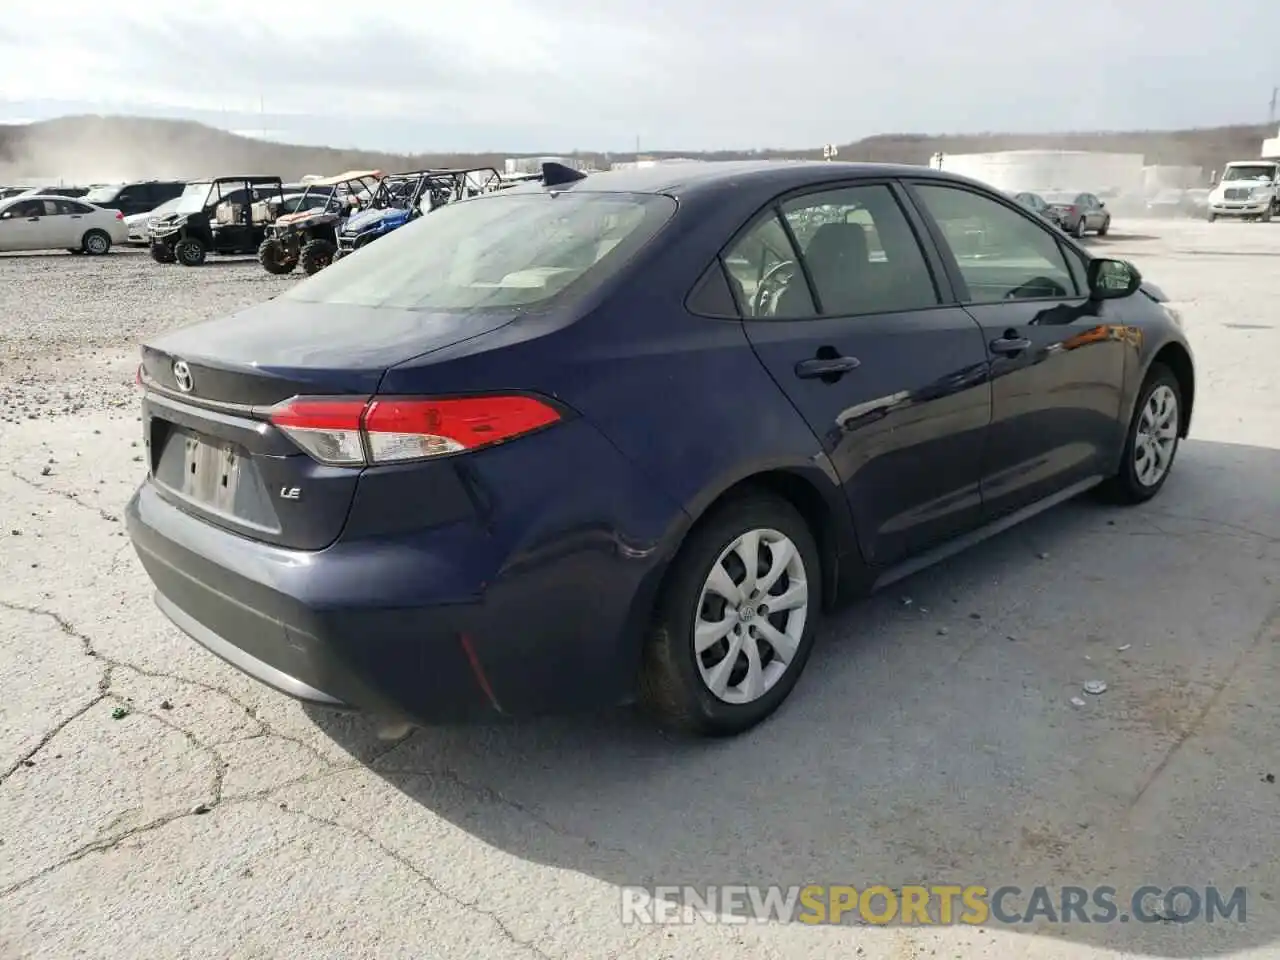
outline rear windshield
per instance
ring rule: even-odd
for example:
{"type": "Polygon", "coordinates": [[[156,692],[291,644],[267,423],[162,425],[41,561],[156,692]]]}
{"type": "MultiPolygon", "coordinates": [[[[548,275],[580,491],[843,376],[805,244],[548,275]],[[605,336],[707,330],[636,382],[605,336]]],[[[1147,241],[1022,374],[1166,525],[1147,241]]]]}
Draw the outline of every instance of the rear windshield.
{"type": "Polygon", "coordinates": [[[91,190],[85,195],[84,199],[88,202],[96,204],[113,201],[124,187],[118,185],[95,188],[91,190]]]}
{"type": "Polygon", "coordinates": [[[572,289],[581,293],[593,288],[620,267],[671,218],[676,206],[673,199],[659,195],[540,192],[520,195],[499,194],[448,204],[393,232],[292,287],[283,297],[294,301],[403,309],[462,310],[534,306],[572,289]]]}

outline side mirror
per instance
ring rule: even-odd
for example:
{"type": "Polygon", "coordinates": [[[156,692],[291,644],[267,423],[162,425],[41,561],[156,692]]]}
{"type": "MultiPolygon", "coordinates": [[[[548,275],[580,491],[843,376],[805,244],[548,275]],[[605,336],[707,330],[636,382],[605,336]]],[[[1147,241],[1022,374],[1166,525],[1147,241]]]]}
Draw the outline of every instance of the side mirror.
{"type": "Polygon", "coordinates": [[[1091,300],[1101,300],[1125,298],[1137,292],[1143,280],[1136,267],[1126,261],[1102,258],[1095,258],[1090,261],[1087,268],[1087,281],[1091,300]]]}
{"type": "Polygon", "coordinates": [[[1099,208],[1105,208],[1106,204],[1102,201],[1099,201],[1099,208]]]}

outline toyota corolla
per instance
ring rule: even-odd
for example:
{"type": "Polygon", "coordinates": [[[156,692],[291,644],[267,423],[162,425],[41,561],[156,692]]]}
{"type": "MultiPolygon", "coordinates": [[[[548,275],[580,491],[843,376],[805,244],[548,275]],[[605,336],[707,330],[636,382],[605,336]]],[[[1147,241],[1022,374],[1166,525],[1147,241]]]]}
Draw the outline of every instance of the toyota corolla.
{"type": "Polygon", "coordinates": [[[811,652],[820,616],[841,598],[869,591],[1092,487],[1130,504],[1159,493],[1190,422],[1196,374],[1179,318],[1130,263],[1095,257],[1012,199],[973,181],[919,167],[766,162],[682,164],[586,176],[549,164],[544,181],[449,205],[254,308],[161,335],[144,346],[139,372],[149,472],[127,508],[129,531],[164,613],[194,640],[255,678],[305,702],[361,710],[399,724],[595,709],[639,700],[666,723],[703,734],[736,734],[763,720],[792,692],[811,652]]]}

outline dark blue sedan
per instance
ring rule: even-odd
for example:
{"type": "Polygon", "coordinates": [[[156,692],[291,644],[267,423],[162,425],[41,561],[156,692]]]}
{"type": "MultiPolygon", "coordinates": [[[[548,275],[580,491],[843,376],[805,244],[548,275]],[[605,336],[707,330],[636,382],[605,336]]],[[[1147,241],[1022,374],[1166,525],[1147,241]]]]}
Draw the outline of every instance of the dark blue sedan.
{"type": "Polygon", "coordinates": [[[545,181],[449,205],[241,314],[176,330],[144,345],[140,370],[149,473],[128,506],[128,529],[166,615],[199,643],[255,678],[306,702],[366,711],[397,725],[587,709],[640,700],[664,722],[703,734],[737,734],[764,719],[791,693],[811,652],[820,615],[840,598],[872,590],[1095,485],[1122,502],[1143,502],[1161,490],[1189,424],[1196,385],[1192,357],[1178,318],[1129,263],[1093,257],[1014,200],[975,182],[920,167],[767,162],[684,164],[583,176],[549,165],[545,181]]]}

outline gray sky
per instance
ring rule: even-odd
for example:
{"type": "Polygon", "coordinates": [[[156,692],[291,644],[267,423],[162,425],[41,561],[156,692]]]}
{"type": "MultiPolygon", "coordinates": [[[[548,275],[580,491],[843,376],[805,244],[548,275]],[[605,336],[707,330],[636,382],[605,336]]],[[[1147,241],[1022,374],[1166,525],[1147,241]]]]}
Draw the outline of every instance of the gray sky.
{"type": "Polygon", "coordinates": [[[1044,0],[791,0],[443,0],[395,5],[204,0],[18,0],[0,21],[0,123],[87,112],[181,116],[295,142],[403,151],[633,149],[688,149],[815,146],[889,132],[945,133],[1167,128],[1265,121],[1273,82],[1280,78],[1272,48],[1280,34],[1280,4],[1237,0],[1218,8],[1185,0],[1049,3],[1044,0]]]}

